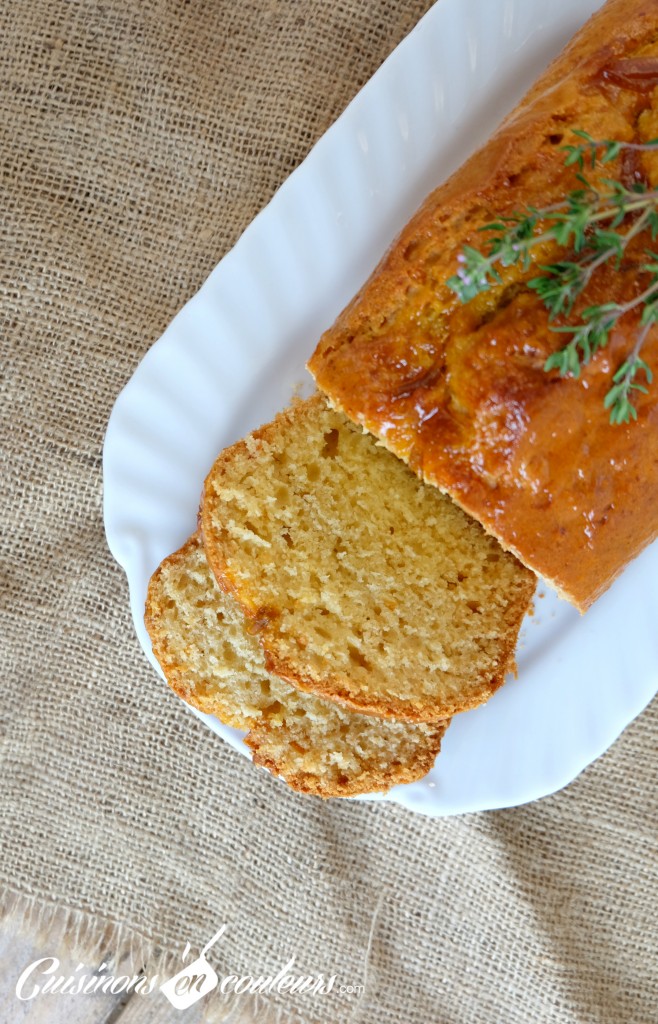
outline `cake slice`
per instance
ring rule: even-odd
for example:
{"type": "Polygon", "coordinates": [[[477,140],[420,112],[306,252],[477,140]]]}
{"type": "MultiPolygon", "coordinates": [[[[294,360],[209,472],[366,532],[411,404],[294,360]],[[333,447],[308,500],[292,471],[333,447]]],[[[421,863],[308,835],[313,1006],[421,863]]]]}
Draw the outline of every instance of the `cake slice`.
{"type": "Polygon", "coordinates": [[[201,519],[206,554],[219,583],[236,598],[264,649],[268,670],[302,690],[341,702],[356,711],[420,722],[436,720],[483,703],[501,683],[513,665],[518,631],[534,590],[536,578],[445,495],[423,485],[406,466],[317,396],[289,407],[272,422],[221,453],[205,482],[201,519]]]}
{"type": "MultiPolygon", "coordinates": [[[[618,320],[608,341],[575,376],[545,371],[546,361],[571,340],[564,326],[580,322],[602,303],[623,308],[652,283],[654,271],[641,269],[655,245],[653,228],[639,232],[626,251],[591,273],[571,315],[559,315],[554,324],[541,297],[529,284],[551,264],[576,258],[571,249],[548,244],[533,250],[530,259],[502,268],[499,282],[464,305],[447,283],[460,267],[465,245],[481,251],[492,235],[484,226],[530,209],[559,209],[569,191],[581,188],[576,166],[565,166],[565,146],[583,141],[574,132],[585,131],[594,139],[631,143],[615,160],[584,167],[588,180],[606,193],[610,177],[632,190],[658,189],[658,153],[642,150],[658,136],[658,3],[653,0],[609,0],[583,27],[484,146],[426,200],[353,301],[321,339],[308,367],[333,406],[370,432],[425,480],[445,492],[562,595],[584,612],[658,532],[658,330],[655,323],[645,338],[641,356],[655,382],[646,391],[632,391],[638,421],[612,425],[605,403],[614,375],[642,341],[641,304],[618,320]]],[[[622,232],[638,224],[628,217],[622,232]]]]}
{"type": "Polygon", "coordinates": [[[325,797],[353,795],[386,790],[395,785],[419,779],[431,769],[448,723],[412,724],[354,714],[330,702],[301,693],[267,672],[261,647],[249,631],[235,602],[217,586],[206,559],[198,533],[159,566],[149,583],[145,619],[156,656],[172,689],[188,703],[236,728],[248,730],[246,742],[253,752],[254,762],[281,776],[296,790],[325,797]]]}

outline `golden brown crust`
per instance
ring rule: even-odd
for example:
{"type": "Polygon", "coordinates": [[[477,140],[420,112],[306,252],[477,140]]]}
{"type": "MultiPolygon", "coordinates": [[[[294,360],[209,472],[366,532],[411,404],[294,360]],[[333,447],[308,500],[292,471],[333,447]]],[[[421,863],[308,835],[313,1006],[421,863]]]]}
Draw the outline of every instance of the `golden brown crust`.
{"type": "MultiPolygon", "coordinates": [[[[602,74],[613,57],[658,53],[658,0],[611,0],[584,27],[482,149],[428,198],[360,292],[321,340],[308,367],[335,407],[369,430],[427,481],[445,491],[523,562],[584,611],[631,561],[658,533],[658,406],[654,392],[638,398],[638,423],[610,426],[603,401],[611,375],[630,349],[638,324],[627,317],[577,381],[544,372],[545,360],[565,339],[549,329],[545,308],[524,283],[537,269],[508,268],[503,285],[464,307],[445,286],[464,243],[482,246],[481,225],[530,204],[543,208],[576,185],[561,148],[573,127],[587,130],[593,137],[643,141],[658,134],[658,90],[641,94],[616,86],[602,74]]],[[[638,292],[637,258],[651,240],[641,237],[618,271],[604,269],[594,277],[577,310],[602,301],[623,301],[638,292]]],[[[653,331],[642,354],[658,379],[658,332],[653,331]]],[[[642,172],[652,187],[658,186],[656,158],[643,158],[642,172]]]]}
{"type": "MultiPolygon", "coordinates": [[[[362,691],[355,691],[350,679],[337,673],[331,675],[315,673],[279,652],[279,637],[274,629],[264,629],[260,635],[264,647],[267,670],[289,682],[299,690],[335,701],[355,712],[383,718],[391,717],[398,720],[418,723],[436,721],[437,710],[435,702],[420,701],[416,704],[388,694],[385,700],[362,691]]],[[[515,642],[501,644],[501,669],[491,678],[478,680],[468,698],[450,701],[442,700],[440,709],[441,715],[447,718],[484,704],[504,682],[507,674],[511,672],[514,659],[515,642]]],[[[518,625],[516,633],[526,612],[534,590],[533,584],[518,603],[518,625]]]]}

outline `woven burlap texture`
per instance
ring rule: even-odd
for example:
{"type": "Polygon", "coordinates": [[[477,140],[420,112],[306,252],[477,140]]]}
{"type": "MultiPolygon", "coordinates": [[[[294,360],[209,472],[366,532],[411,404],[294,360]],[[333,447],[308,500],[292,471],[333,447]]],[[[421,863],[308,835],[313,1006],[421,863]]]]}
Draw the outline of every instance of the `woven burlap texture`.
{"type": "Polygon", "coordinates": [[[296,956],[300,972],[336,974],[341,985],[364,984],[363,994],[272,996],[273,1004],[310,1022],[372,1021],[378,1024],[504,1024],[656,1021],[658,957],[653,939],[658,867],[655,776],[658,707],[655,703],[596,764],[566,790],[529,807],[433,822],[388,805],[328,802],[297,796],[222,744],[182,704],[148,666],[133,635],[125,580],[106,549],[101,514],[101,445],[112,403],[150,345],[310,147],[429,5],[423,0],[345,0],[337,3],[204,0],[21,0],[0,7],[1,168],[1,357],[2,755],[0,884],[8,908],[71,931],[90,944],[104,936],[150,963],[160,951],[178,957],[188,940],[198,950],[223,922],[228,926],[216,959],[220,970],[259,976],[296,956]]]}

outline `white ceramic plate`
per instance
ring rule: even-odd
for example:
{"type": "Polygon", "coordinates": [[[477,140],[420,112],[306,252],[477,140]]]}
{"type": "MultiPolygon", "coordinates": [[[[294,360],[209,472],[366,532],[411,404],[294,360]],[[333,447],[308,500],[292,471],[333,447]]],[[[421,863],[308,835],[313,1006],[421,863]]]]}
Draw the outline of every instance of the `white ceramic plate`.
{"type": "MultiPolygon", "coordinates": [[[[593,0],[440,0],[392,55],[292,175],[149,352],[118,399],[108,427],[104,450],[105,522],[109,546],[128,576],[134,621],[142,647],[155,665],[142,618],[147,581],[155,567],[193,531],[202,481],[219,450],[287,405],[295,385],[311,381],[303,367],[320,335],[347,302],[427,192],[449,174],[485,138],[585,19],[601,4],[593,0]]],[[[510,679],[486,706],[457,717],[450,728],[435,767],[426,780],[393,790],[386,798],[428,815],[443,815],[514,805],[533,800],[564,786],[608,747],[658,689],[658,545],[654,544],[583,618],[549,592],[536,603],[537,613],[524,624],[518,654],[518,679],[510,679]]],[[[245,754],[240,734],[203,715],[208,726],[245,754]]]]}

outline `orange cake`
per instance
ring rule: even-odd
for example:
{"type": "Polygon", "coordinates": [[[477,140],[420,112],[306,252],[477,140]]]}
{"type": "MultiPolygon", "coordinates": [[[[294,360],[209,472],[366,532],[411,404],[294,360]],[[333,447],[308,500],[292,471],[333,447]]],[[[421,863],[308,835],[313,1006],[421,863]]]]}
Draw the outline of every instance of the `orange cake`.
{"type": "MultiPolygon", "coordinates": [[[[427,199],[354,300],[322,338],[308,368],[333,405],[377,437],[423,479],[445,491],[518,558],[584,611],[658,532],[658,382],[636,397],[637,421],[612,425],[603,403],[614,372],[628,355],[639,329],[637,315],[625,315],[613,329],[608,345],[591,359],[578,378],[544,369],[548,357],[565,344],[565,335],[552,331],[545,306],[527,283],[547,261],[558,258],[549,245],[539,246],[528,266],[518,263],[501,271],[501,282],[466,304],[445,284],[456,271],[464,244],[481,249],[485,236],[478,228],[531,205],[545,210],[578,185],[574,167],[566,166],[564,146],[577,140],[572,130],[584,130],[595,139],[645,143],[658,137],[658,0],[610,0],[575,37],[484,147],[427,199]]],[[[607,263],[591,280],[574,309],[575,315],[597,303],[624,303],[647,287],[639,267],[653,243],[646,230],[629,245],[618,267],[607,263]]],[[[658,187],[658,153],[627,152],[589,173],[595,183],[606,176],[650,189],[658,187]]],[[[658,332],[651,328],[641,355],[658,378],[658,332]]]]}

